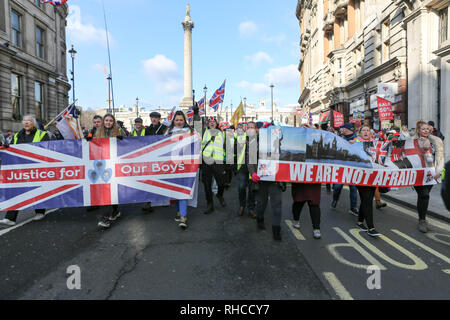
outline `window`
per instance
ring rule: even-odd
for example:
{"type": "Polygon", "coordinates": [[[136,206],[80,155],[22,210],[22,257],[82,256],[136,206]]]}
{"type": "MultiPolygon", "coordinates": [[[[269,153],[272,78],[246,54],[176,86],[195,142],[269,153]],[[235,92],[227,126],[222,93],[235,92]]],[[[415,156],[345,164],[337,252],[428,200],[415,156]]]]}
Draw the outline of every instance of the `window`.
{"type": "Polygon", "coordinates": [[[440,44],[447,40],[448,38],[448,7],[445,8],[440,11],[439,12],[439,42],[440,44]]]}
{"type": "Polygon", "coordinates": [[[382,59],[381,63],[383,63],[389,60],[390,58],[390,22],[391,21],[387,20],[382,23],[381,37],[382,43],[382,59]]]}
{"type": "Polygon", "coordinates": [[[21,78],[20,76],[13,73],[11,75],[11,95],[12,115],[13,119],[17,120],[21,120],[22,115],[21,96],[21,78]]]}
{"type": "Polygon", "coordinates": [[[43,84],[39,82],[35,82],[35,115],[37,120],[42,122],[43,118],[44,120],[43,107],[43,84]]]}
{"type": "Polygon", "coordinates": [[[44,51],[45,48],[44,43],[44,37],[45,33],[44,30],[39,27],[36,27],[36,56],[39,58],[43,59],[45,58],[44,51]]]}
{"type": "Polygon", "coordinates": [[[37,7],[42,8],[42,4],[41,0],[35,0],[35,3],[37,7]]]}
{"type": "Polygon", "coordinates": [[[13,45],[18,47],[22,47],[22,43],[21,24],[21,17],[16,11],[12,10],[11,13],[11,18],[12,38],[12,43],[13,45]]]}
{"type": "Polygon", "coordinates": [[[376,30],[376,37],[375,42],[376,40],[377,45],[375,49],[375,57],[374,66],[377,66],[381,64],[382,62],[382,56],[381,58],[382,52],[382,44],[381,46],[382,40],[381,32],[380,30],[376,30]]]}

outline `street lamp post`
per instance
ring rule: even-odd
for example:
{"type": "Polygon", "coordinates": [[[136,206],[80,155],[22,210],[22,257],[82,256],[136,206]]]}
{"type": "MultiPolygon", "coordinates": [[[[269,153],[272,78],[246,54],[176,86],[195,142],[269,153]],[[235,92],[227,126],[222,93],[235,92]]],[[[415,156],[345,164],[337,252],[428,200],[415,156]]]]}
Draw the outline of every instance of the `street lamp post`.
{"type": "Polygon", "coordinates": [[[193,94],[192,97],[193,95],[193,107],[191,108],[194,108],[195,104],[195,90],[194,89],[192,90],[193,94]]]}
{"type": "Polygon", "coordinates": [[[207,91],[208,87],[207,89],[206,83],[204,89],[203,87],[204,95],[204,105],[205,113],[205,117],[207,117],[207,103],[206,99],[207,91]]]}
{"type": "Polygon", "coordinates": [[[109,74],[107,78],[108,84],[108,113],[111,114],[113,113],[113,110],[111,110],[111,81],[112,79],[110,75],[109,74]]]}
{"type": "Polygon", "coordinates": [[[72,78],[71,77],[72,83],[72,87],[73,99],[73,103],[75,103],[75,82],[74,67],[74,63],[75,55],[77,52],[74,48],[73,44],[70,51],[69,49],[70,56],[71,54],[72,64],[72,68],[71,72],[72,78]]]}
{"type": "Polygon", "coordinates": [[[246,104],[247,98],[245,97],[243,98],[244,104],[244,114],[243,119],[245,123],[246,121],[246,104]]]}
{"type": "Polygon", "coordinates": [[[139,107],[138,102],[139,104],[139,99],[137,96],[136,101],[136,116],[138,119],[139,115],[139,107]]]}
{"type": "Polygon", "coordinates": [[[274,119],[273,101],[273,91],[274,85],[272,84],[270,85],[271,91],[271,100],[272,116],[272,123],[274,119]]]}

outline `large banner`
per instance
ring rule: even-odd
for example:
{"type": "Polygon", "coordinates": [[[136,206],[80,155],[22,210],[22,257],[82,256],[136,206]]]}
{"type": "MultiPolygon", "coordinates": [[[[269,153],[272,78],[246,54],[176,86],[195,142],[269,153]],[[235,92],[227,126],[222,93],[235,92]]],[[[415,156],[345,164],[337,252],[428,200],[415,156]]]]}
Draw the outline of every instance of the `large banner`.
{"type": "Polygon", "coordinates": [[[163,202],[169,199],[193,199],[196,187],[197,175],[200,162],[200,140],[198,135],[189,133],[165,137],[157,136],[118,139],[112,138],[87,140],[74,140],[52,141],[39,143],[12,145],[8,148],[0,150],[1,163],[0,178],[0,211],[33,209],[77,207],[133,203],[150,201],[163,202]]]}
{"type": "Polygon", "coordinates": [[[402,187],[435,184],[435,169],[431,147],[424,148],[419,146],[417,140],[411,139],[396,141],[389,141],[359,142],[352,144],[332,133],[315,129],[284,127],[271,127],[260,130],[259,149],[258,174],[262,180],[291,182],[345,184],[371,186],[402,187]]]}

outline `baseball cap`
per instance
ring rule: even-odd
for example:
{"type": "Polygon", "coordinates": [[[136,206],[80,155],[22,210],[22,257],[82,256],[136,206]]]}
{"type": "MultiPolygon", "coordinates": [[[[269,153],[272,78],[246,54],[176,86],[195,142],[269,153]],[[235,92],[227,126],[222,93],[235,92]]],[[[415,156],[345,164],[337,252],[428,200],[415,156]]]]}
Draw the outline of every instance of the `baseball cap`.
{"type": "Polygon", "coordinates": [[[143,122],[142,118],[138,117],[139,118],[136,118],[134,122],[136,123],[140,122],[138,123],[143,123],[143,122]]]}
{"type": "Polygon", "coordinates": [[[339,128],[342,128],[340,129],[345,128],[352,131],[354,130],[354,128],[353,124],[349,123],[346,123],[339,128]]]}

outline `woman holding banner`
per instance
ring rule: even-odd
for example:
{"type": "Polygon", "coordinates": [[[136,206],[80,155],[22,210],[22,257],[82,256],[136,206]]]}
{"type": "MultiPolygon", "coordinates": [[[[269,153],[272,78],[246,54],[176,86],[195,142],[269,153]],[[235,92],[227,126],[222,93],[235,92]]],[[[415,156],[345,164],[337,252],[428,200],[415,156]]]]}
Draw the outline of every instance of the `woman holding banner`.
{"type": "MultiPolygon", "coordinates": [[[[175,135],[189,133],[193,133],[194,129],[187,123],[186,115],[180,110],[175,113],[172,123],[166,130],[164,135],[175,135]]],[[[176,207],[177,213],[175,220],[177,222],[179,222],[179,227],[184,230],[186,230],[188,226],[187,223],[187,209],[189,200],[175,200],[176,207]]]]}
{"type": "MultiPolygon", "coordinates": [[[[414,145],[418,145],[422,153],[422,157],[425,161],[427,167],[435,167],[435,180],[440,183],[441,181],[441,176],[444,165],[444,149],[442,140],[438,137],[432,135],[432,130],[429,124],[422,120],[417,122],[415,135],[412,138],[418,142],[414,145]]],[[[418,196],[417,203],[417,208],[419,217],[418,230],[424,233],[431,231],[426,221],[426,216],[430,198],[429,194],[433,186],[432,185],[414,186],[418,196]]]]}
{"type": "MultiPolygon", "coordinates": [[[[373,199],[377,188],[370,186],[356,186],[360,196],[360,207],[358,215],[357,225],[361,230],[366,231],[369,236],[377,237],[382,235],[375,229],[373,219],[373,199]],[[367,228],[364,224],[364,220],[367,222],[367,228]]],[[[351,143],[364,142],[370,142],[374,141],[371,137],[371,128],[367,125],[363,125],[359,131],[358,137],[351,143]]]]}
{"type": "MultiPolygon", "coordinates": [[[[111,138],[116,137],[117,139],[122,140],[125,134],[122,130],[118,125],[115,118],[112,114],[106,114],[103,118],[101,128],[97,129],[94,138],[111,138]]],[[[110,212],[102,218],[102,219],[98,224],[98,226],[104,228],[108,228],[111,226],[111,222],[117,220],[121,215],[118,205],[106,206],[108,207],[112,207],[112,212],[110,212]]],[[[86,140],[89,141],[93,138],[91,137],[87,137],[86,140]]]]}

